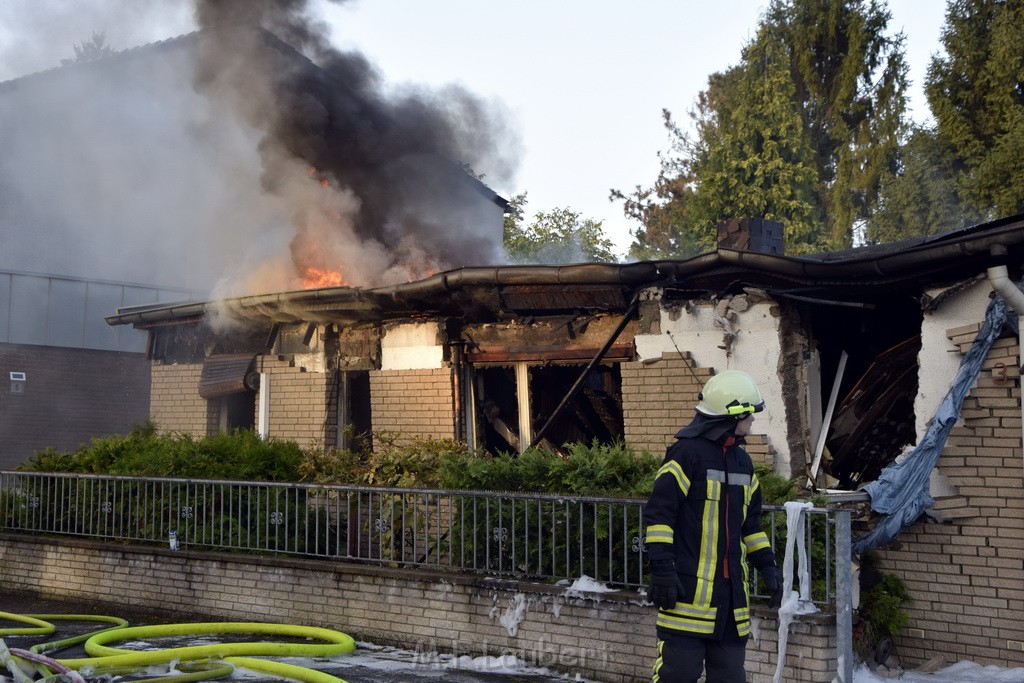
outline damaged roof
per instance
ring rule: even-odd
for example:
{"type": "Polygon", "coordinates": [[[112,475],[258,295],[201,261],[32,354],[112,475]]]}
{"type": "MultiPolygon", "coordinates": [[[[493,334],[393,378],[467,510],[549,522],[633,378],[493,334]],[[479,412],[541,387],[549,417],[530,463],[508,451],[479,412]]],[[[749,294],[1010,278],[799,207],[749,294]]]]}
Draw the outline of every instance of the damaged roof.
{"type": "Polygon", "coordinates": [[[229,315],[235,319],[284,323],[310,321],[355,323],[427,316],[460,316],[486,321],[573,310],[624,311],[640,289],[658,287],[707,295],[735,293],[746,287],[760,288],[777,297],[793,297],[829,303],[862,301],[900,291],[920,294],[923,290],[973,278],[991,266],[1004,265],[1017,270],[1024,261],[1024,214],[959,230],[887,244],[795,257],[721,248],[689,259],[650,261],[621,264],[584,264],[466,267],[442,272],[421,280],[378,288],[332,287],[246,296],[216,301],[157,304],[120,308],[105,320],[109,324],[142,327],[195,320],[210,315],[229,315]]]}

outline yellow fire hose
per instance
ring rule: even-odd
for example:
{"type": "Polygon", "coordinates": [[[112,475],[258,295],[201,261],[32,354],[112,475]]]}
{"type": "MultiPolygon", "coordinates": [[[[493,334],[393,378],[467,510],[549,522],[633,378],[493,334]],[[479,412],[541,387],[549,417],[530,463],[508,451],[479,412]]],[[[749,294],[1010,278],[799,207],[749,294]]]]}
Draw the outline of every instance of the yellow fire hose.
{"type": "Polygon", "coordinates": [[[346,634],[329,629],[296,625],[249,622],[215,622],[126,627],[123,619],[90,615],[15,615],[0,611],[0,618],[27,624],[31,627],[2,630],[0,635],[49,635],[56,628],[45,619],[105,621],[121,621],[118,625],[85,635],[35,646],[33,652],[50,651],[85,641],[84,648],[91,657],[53,660],[60,664],[88,675],[138,670],[148,666],[188,663],[185,673],[153,680],[173,680],[177,683],[230,674],[231,668],[225,665],[215,665],[217,661],[308,683],[345,683],[341,679],[319,671],[284,663],[252,658],[262,656],[291,656],[324,657],[353,652],[356,641],[346,634]],[[207,635],[228,633],[246,633],[323,641],[319,643],[249,642],[221,643],[143,651],[120,649],[106,645],[111,642],[175,636],[207,635]]]}
{"type": "Polygon", "coordinates": [[[47,635],[52,634],[55,630],[55,626],[37,617],[26,615],[22,615],[0,611],[0,618],[19,623],[30,624],[26,627],[19,627],[0,630],[0,636],[9,635],[47,635]]]}

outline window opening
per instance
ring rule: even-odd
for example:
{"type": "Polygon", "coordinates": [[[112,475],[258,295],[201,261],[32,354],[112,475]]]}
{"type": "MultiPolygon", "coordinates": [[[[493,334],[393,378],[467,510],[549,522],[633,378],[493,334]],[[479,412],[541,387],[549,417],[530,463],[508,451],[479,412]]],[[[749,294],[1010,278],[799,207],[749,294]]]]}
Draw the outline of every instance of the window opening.
{"type": "Polygon", "coordinates": [[[475,445],[492,453],[505,452],[518,453],[520,447],[518,399],[517,394],[515,368],[508,366],[474,366],[474,393],[477,417],[476,432],[479,438],[475,445]]]}
{"type": "Polygon", "coordinates": [[[881,469],[893,462],[906,445],[916,440],[914,403],[918,388],[918,355],[921,345],[920,332],[923,316],[918,298],[906,292],[891,292],[885,297],[865,301],[862,308],[822,306],[806,311],[821,357],[821,405],[826,406],[842,352],[848,352],[848,360],[840,387],[838,404],[828,429],[821,469],[836,480],[840,488],[853,489],[876,478],[881,469]]]}
{"type": "Polygon", "coordinates": [[[362,452],[372,451],[372,431],[369,371],[340,371],[338,379],[337,423],[338,428],[336,446],[340,449],[362,452]]]}
{"type": "Polygon", "coordinates": [[[256,412],[256,391],[245,391],[224,395],[219,398],[219,432],[228,432],[240,429],[254,429],[256,422],[255,418],[256,412]]]}
{"type": "MultiPolygon", "coordinates": [[[[478,439],[474,446],[493,452],[519,452],[545,423],[579,377],[586,364],[531,364],[525,367],[530,418],[528,422],[529,433],[524,436],[520,417],[523,404],[517,380],[517,366],[494,366],[476,364],[474,368],[474,396],[477,418],[476,423],[478,439]]],[[[570,443],[612,443],[624,439],[620,367],[618,363],[598,364],[591,371],[584,385],[551,426],[539,446],[561,453],[570,443]]]]}
{"type": "MultiPolygon", "coordinates": [[[[573,443],[589,444],[595,440],[605,445],[624,439],[620,367],[617,363],[596,365],[591,369],[582,387],[545,434],[545,440],[558,451],[573,443]]],[[[530,384],[533,428],[535,432],[540,429],[577,380],[585,365],[539,365],[530,367],[530,384]]]]}

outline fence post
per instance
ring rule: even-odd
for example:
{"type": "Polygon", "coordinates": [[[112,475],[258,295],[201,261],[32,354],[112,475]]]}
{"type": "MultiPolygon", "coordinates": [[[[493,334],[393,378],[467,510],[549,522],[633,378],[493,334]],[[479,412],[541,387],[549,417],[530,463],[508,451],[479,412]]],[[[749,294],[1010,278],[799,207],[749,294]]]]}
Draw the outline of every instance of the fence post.
{"type": "Polygon", "coordinates": [[[836,600],[835,613],[837,637],[837,683],[852,683],[854,663],[852,635],[852,572],[851,563],[852,559],[851,514],[850,510],[837,509],[832,512],[836,529],[835,554],[836,580],[836,600]]]}

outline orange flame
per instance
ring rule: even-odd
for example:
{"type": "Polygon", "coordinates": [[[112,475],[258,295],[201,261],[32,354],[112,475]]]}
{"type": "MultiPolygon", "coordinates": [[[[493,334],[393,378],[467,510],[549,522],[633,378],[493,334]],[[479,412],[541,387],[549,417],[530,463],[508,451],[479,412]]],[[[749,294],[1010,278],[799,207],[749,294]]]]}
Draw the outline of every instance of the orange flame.
{"type": "Polygon", "coordinates": [[[343,286],[347,284],[341,271],[335,271],[308,266],[303,269],[303,289],[312,289],[328,287],[343,286]]]}

